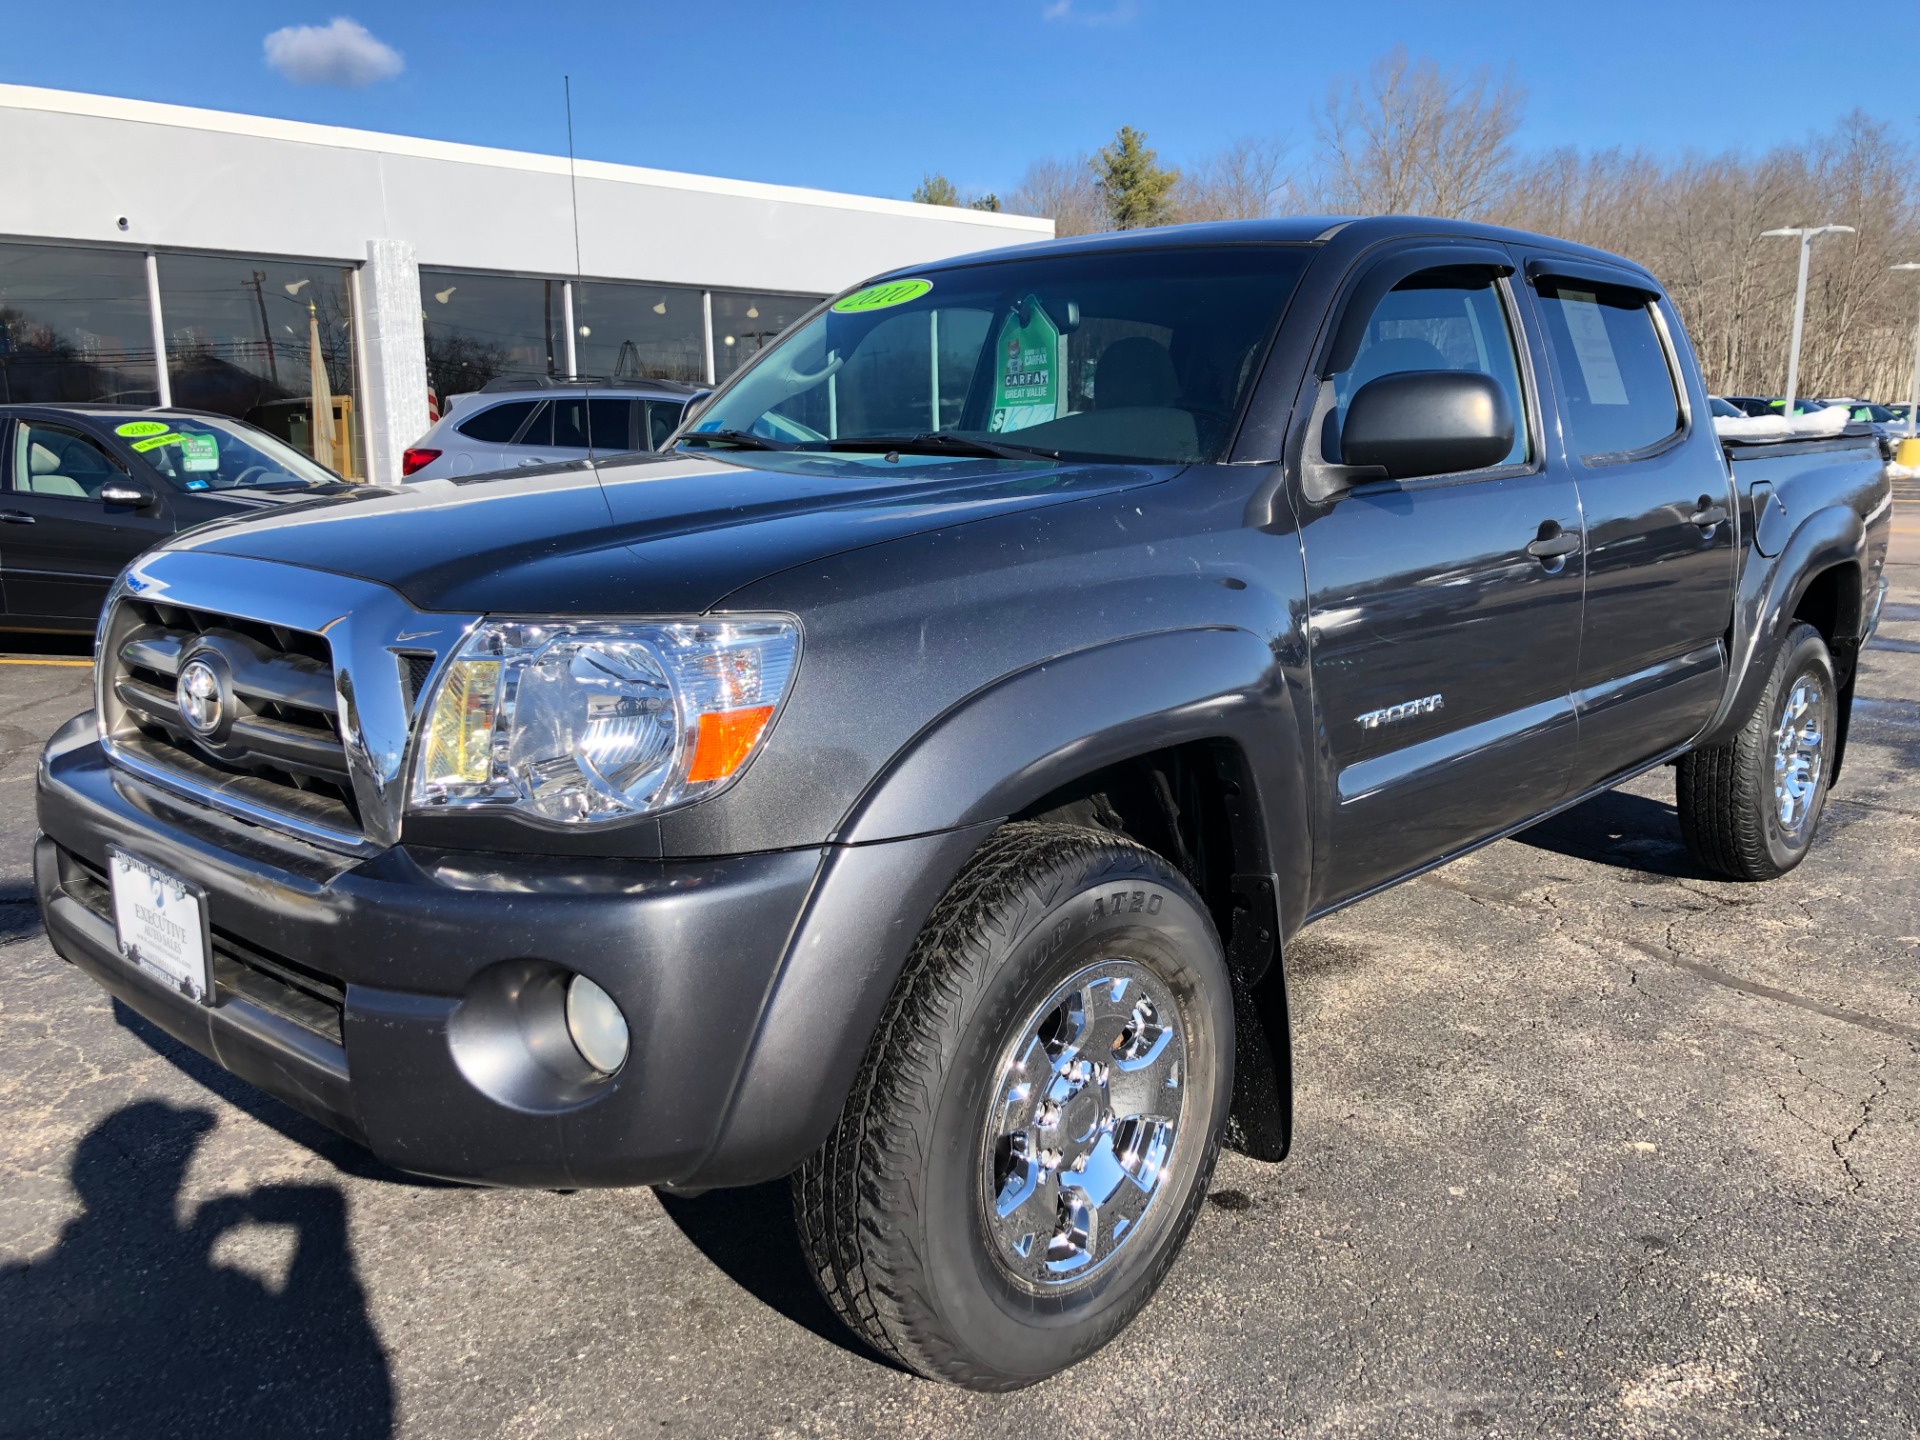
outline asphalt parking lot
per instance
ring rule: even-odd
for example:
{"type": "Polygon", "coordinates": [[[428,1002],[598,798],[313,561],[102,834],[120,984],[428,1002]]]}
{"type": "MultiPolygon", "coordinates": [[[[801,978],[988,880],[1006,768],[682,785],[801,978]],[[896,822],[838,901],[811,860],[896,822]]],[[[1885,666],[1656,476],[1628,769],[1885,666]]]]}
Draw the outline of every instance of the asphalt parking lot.
{"type": "Polygon", "coordinates": [[[30,898],[31,782],[39,741],[85,702],[87,670],[34,657],[0,673],[0,1435],[611,1436],[665,1435],[1920,1436],[1920,713],[1920,506],[1900,507],[1894,602],[1864,669],[1848,761],[1812,858],[1788,879],[1760,888],[1707,881],[1684,856],[1666,771],[1313,927],[1290,954],[1297,1017],[1298,1147],[1280,1167],[1227,1155],[1184,1257],[1155,1303],[1116,1345],[1057,1381],[1010,1397],[969,1396],[885,1368],[842,1337],[795,1258],[783,1186],[679,1200],[636,1192],[498,1193],[411,1181],[236,1082],[110,1003],[47,947],[30,898]]]}

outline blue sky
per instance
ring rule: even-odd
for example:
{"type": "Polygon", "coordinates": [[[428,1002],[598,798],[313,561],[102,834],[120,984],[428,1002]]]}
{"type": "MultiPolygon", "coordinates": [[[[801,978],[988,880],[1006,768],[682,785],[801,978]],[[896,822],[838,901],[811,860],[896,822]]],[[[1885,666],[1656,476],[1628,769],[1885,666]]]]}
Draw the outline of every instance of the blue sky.
{"type": "Polygon", "coordinates": [[[1167,162],[1199,158],[1242,135],[1290,135],[1306,149],[1313,109],[1335,75],[1358,71],[1396,41],[1455,66],[1511,67],[1528,92],[1525,145],[1648,146],[1667,151],[1761,148],[1824,128],[1857,106],[1913,136],[1920,108],[1907,55],[1920,28],[1914,4],[1857,0],[1823,18],[1803,3],[1708,4],[1700,0],[1611,0],[1606,5],[1501,7],[1357,0],[1216,4],[1195,0],[987,0],[948,5],[701,0],[678,4],[415,4],[147,3],[12,1],[0,50],[0,79],[554,153],[566,148],[560,75],[572,73],[578,153],[587,158],[903,197],[927,169],[943,170],[965,189],[1009,189],[1032,158],[1097,148],[1123,122],[1142,127],[1167,162]],[[266,64],[263,39],[286,26],[327,26],[337,15],[355,18],[403,59],[401,72],[350,86],[298,85],[266,64]]]}

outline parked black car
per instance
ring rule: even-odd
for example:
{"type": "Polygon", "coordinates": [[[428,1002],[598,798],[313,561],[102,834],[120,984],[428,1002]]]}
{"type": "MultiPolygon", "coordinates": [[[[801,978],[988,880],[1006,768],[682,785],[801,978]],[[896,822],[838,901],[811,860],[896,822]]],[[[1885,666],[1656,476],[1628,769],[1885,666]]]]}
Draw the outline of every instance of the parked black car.
{"type": "Polygon", "coordinates": [[[57,950],[166,1031],[411,1171],[514,1186],[737,1186],[790,1174],[808,1264],[835,1310],[875,1348],[926,1375],[996,1390],[1036,1381],[1098,1349],[1145,1303],[1182,1244],[1223,1140],[1277,1161],[1292,1132],[1286,945],[1304,923],[1662,764],[1676,762],[1680,823],[1699,864],[1743,880],[1777,876],[1805,857],[1844,754],[1856,663],[1885,593],[1889,484],[1871,435],[1723,448],[1679,315],[1653,276],[1619,257],[1463,222],[1393,219],[1196,226],[1045,243],[906,270],[824,303],[706,401],[669,453],[434,481],[196,530],[136,562],[114,593],[98,660],[102,706],[52,737],[40,773],[36,888],[57,950]]]}
{"type": "Polygon", "coordinates": [[[92,634],[112,581],[136,555],[193,526],[351,487],[340,477],[264,431],[226,416],[187,410],[101,405],[22,405],[0,405],[0,571],[1,629],[92,634]]]}

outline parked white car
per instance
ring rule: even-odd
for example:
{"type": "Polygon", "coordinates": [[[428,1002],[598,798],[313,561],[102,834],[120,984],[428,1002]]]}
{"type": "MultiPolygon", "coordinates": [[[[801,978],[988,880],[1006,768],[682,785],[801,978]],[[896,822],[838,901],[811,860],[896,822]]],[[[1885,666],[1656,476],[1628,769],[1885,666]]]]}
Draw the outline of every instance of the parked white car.
{"type": "Polygon", "coordinates": [[[577,459],[588,453],[609,454],[655,450],[677,426],[688,402],[707,392],[705,387],[660,380],[616,383],[500,377],[479,391],[450,397],[447,412],[403,454],[403,476],[407,481],[460,476],[577,459]]]}

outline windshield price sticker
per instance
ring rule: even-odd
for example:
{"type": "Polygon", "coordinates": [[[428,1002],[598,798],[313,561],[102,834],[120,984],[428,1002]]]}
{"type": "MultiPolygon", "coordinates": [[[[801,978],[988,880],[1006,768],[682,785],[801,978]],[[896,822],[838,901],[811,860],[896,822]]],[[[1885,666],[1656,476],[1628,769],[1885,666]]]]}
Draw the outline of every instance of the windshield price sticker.
{"type": "Polygon", "coordinates": [[[921,277],[873,285],[844,297],[832,305],[831,311],[841,314],[855,314],[878,310],[908,303],[928,293],[933,287],[932,282],[921,277]]]}
{"type": "Polygon", "coordinates": [[[188,472],[213,471],[219,468],[219,449],[216,437],[210,434],[186,433],[180,437],[183,460],[183,469],[188,472]]]}
{"type": "Polygon", "coordinates": [[[184,437],[177,433],[166,433],[135,441],[132,447],[136,452],[148,452],[160,447],[183,444],[184,437]]]}
{"type": "Polygon", "coordinates": [[[996,344],[999,353],[992,406],[988,428],[991,433],[1008,433],[1056,419],[1061,407],[1061,333],[1036,297],[1029,296],[1023,306],[1029,318],[1023,326],[1018,308],[1003,322],[996,344]]]}
{"type": "Polygon", "coordinates": [[[122,437],[133,438],[155,436],[165,433],[169,427],[162,422],[148,420],[123,423],[115,428],[115,434],[122,437]]]}

